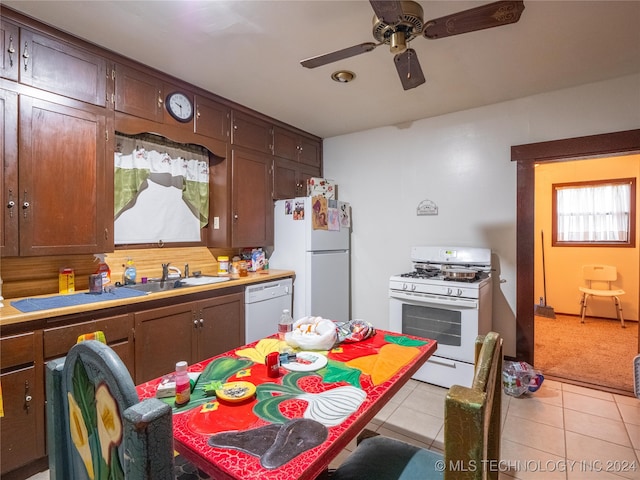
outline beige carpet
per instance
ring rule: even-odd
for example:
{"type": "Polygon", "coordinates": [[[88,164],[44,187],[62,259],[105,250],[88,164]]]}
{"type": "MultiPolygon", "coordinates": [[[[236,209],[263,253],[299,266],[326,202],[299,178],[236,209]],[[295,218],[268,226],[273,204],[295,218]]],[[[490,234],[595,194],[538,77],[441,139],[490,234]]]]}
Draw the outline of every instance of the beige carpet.
{"type": "Polygon", "coordinates": [[[534,367],[546,375],[591,384],[595,387],[606,387],[633,393],[634,382],[633,359],[638,351],[638,322],[625,321],[626,328],[621,328],[619,322],[615,320],[586,317],[584,325],[580,323],[580,317],[567,315],[556,314],[556,320],[535,315],[535,334],[534,367]]]}

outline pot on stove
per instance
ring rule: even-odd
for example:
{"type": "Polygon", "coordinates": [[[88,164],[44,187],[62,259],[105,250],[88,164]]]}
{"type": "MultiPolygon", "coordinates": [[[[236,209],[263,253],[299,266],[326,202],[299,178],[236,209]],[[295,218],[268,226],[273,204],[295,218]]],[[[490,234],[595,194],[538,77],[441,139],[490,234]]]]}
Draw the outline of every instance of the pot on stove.
{"type": "Polygon", "coordinates": [[[475,278],[477,274],[476,270],[461,268],[443,268],[442,272],[445,279],[456,280],[471,280],[475,278]]]}

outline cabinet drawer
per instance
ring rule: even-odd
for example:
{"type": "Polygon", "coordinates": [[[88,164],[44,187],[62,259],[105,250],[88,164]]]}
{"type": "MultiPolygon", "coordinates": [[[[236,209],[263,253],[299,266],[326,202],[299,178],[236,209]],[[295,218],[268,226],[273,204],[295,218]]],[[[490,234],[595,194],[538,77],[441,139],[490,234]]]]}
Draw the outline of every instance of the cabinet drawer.
{"type": "Polygon", "coordinates": [[[0,339],[0,354],[1,366],[3,370],[16,366],[29,364],[35,362],[35,334],[32,332],[24,334],[0,339]]]}
{"type": "Polygon", "coordinates": [[[127,314],[96,320],[95,322],[96,330],[100,330],[104,332],[108,344],[111,345],[117,343],[128,341],[134,328],[133,315],[127,314]]]}
{"type": "Polygon", "coordinates": [[[119,343],[128,340],[130,334],[133,327],[133,316],[124,315],[89,321],[72,325],[50,328],[44,330],[44,356],[45,360],[61,357],[66,355],[72,346],[77,343],[77,338],[81,335],[94,332],[99,330],[103,331],[108,344],[119,343]]]}

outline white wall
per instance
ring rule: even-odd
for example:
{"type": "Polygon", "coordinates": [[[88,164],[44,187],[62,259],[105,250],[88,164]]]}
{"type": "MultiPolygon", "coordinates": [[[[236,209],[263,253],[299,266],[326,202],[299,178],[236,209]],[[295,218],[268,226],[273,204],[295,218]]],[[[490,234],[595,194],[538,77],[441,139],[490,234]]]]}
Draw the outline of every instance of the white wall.
{"type": "MultiPolygon", "coordinates": [[[[409,250],[412,245],[445,244],[492,248],[494,267],[493,327],[505,337],[505,355],[515,356],[516,262],[516,164],[511,162],[510,147],[514,145],[640,128],[640,74],[431,118],[325,139],[323,148],[325,177],[337,180],[339,199],[352,203],[352,317],[365,319],[380,328],[388,328],[388,280],[390,275],[410,270],[409,250]],[[416,216],[416,207],[424,198],[433,201],[439,208],[438,216],[416,216]]],[[[357,88],[355,81],[346,88],[357,88]]],[[[428,83],[418,88],[429,88],[428,83]]]]}

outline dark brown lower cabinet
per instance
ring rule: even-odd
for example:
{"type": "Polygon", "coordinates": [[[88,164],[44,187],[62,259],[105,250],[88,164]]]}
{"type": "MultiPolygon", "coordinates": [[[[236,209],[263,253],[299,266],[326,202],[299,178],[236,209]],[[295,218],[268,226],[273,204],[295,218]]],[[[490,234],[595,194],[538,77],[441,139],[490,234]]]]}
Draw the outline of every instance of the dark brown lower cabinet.
{"type": "Polygon", "coordinates": [[[0,377],[2,392],[4,415],[0,420],[0,444],[2,449],[0,459],[0,471],[2,475],[45,456],[44,421],[44,379],[42,367],[42,333],[38,331],[2,338],[0,342],[0,354],[2,369],[0,377]]]}
{"type": "Polygon", "coordinates": [[[244,336],[244,301],[242,293],[218,296],[210,299],[156,308],[135,313],[135,356],[136,372],[135,383],[139,384],[173,371],[177,362],[183,360],[192,364],[231,349],[242,345],[244,336]]]}

